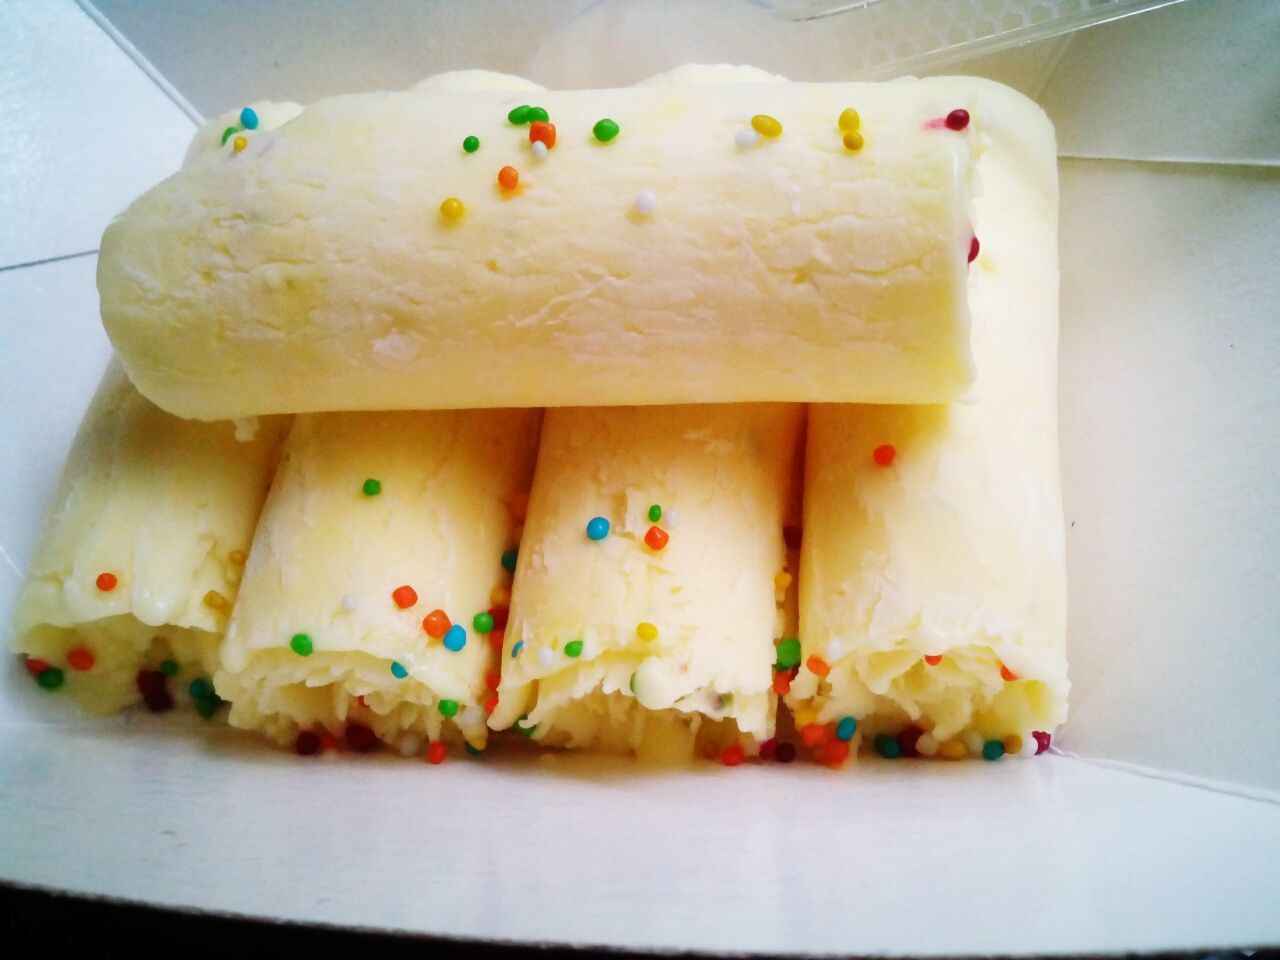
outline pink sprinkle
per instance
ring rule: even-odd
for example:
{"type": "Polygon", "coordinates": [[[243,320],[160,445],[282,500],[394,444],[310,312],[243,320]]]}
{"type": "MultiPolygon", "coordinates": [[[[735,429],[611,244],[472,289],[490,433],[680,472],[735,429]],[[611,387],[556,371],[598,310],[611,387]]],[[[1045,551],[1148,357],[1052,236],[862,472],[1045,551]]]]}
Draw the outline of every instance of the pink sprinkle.
{"type": "Polygon", "coordinates": [[[1037,757],[1050,749],[1051,734],[1044,731],[1033,731],[1032,735],[1035,740],[1037,745],[1036,753],[1037,757]]]}

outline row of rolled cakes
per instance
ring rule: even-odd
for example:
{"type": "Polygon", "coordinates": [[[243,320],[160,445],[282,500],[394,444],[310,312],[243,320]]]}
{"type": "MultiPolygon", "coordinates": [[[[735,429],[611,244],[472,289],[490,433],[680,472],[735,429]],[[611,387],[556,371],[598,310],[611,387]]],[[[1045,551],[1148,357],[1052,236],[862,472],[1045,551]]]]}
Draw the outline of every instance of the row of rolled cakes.
{"type": "Polygon", "coordinates": [[[1056,435],[1056,185],[1052,128],[1035,106],[994,83],[960,79],[869,85],[787,85],[759,75],[685,71],[641,91],[537,94],[559,125],[560,145],[524,155],[520,190],[473,187],[457,220],[421,206],[377,212],[372,174],[438,204],[438,179],[460,194],[488,149],[513,159],[511,111],[533,96],[531,86],[473,73],[425,82],[415,93],[254,108],[252,129],[220,120],[196,135],[184,173],[144,197],[109,230],[101,270],[104,320],[133,379],[154,400],[188,417],[258,416],[256,437],[231,453],[201,442],[201,456],[240,465],[242,536],[219,538],[172,514],[160,532],[108,520],[113,510],[192,509],[192,477],[134,490],[112,480],[102,438],[140,416],[157,422],[145,433],[180,460],[195,431],[235,439],[228,423],[181,421],[154,408],[116,373],[109,380],[131,403],[95,405],[76,445],[21,601],[13,639],[39,677],[55,670],[69,691],[93,691],[97,667],[77,670],[68,657],[110,642],[113,617],[133,618],[129,658],[114,654],[112,707],[142,695],[178,661],[182,689],[230,701],[230,722],[315,753],[331,740],[441,752],[450,741],[483,750],[490,730],[513,730],[544,745],[664,755],[794,756],[777,738],[780,700],[795,718],[795,739],[835,765],[865,742],[883,755],[995,756],[1041,750],[1065,714],[1065,588],[1056,435]],[[183,604],[143,610],[153,573],[116,558],[158,553],[183,604]],[[441,116],[479,132],[480,149],[441,161],[441,116]],[[227,563],[215,588],[176,558],[199,550],[227,563]],[[424,116],[423,160],[409,162],[393,129],[424,116]],[[91,487],[99,512],[73,519],[66,490],[91,487]],[[180,605],[201,614],[195,658],[170,637],[190,628],[180,605]],[[617,136],[600,142],[582,124],[610,106],[617,136]],[[777,137],[751,126],[762,102],[788,123],[777,137]],[[332,410],[294,417],[277,470],[275,445],[290,412],[332,410]],[[340,155],[319,144],[321,131],[358,145],[340,155]],[[844,143],[850,106],[859,110],[857,149],[844,143]],[[369,246],[356,272],[340,237],[369,246]],[[702,399],[855,402],[692,403],[702,399]]]}

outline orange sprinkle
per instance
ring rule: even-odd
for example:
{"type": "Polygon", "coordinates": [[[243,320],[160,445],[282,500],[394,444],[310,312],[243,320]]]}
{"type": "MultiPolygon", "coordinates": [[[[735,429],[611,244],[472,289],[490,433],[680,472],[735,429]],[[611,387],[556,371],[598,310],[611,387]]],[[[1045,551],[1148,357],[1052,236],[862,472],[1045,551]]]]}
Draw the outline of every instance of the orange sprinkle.
{"type": "Polygon", "coordinates": [[[942,655],[925,655],[923,659],[928,666],[936,666],[942,661],[942,655]]]}
{"type": "Polygon", "coordinates": [[[947,760],[959,760],[965,758],[968,752],[964,743],[958,739],[951,739],[942,743],[939,748],[939,755],[947,760]]]}
{"type": "Polygon", "coordinates": [[[501,678],[500,674],[496,672],[491,672],[486,674],[485,679],[485,684],[488,689],[497,691],[501,678]]]}
{"type": "Polygon", "coordinates": [[[445,744],[441,741],[437,740],[429,744],[427,751],[427,758],[430,763],[434,765],[441,764],[446,758],[447,751],[445,744]]]}
{"type": "Polygon", "coordinates": [[[848,743],[837,739],[833,739],[823,743],[821,751],[822,763],[835,767],[841,766],[848,758],[850,753],[850,747],[848,743]]]}
{"type": "Polygon", "coordinates": [[[651,526],[644,536],[644,541],[652,550],[657,551],[664,549],[669,540],[669,534],[664,530],[656,526],[651,526]]]}
{"type": "Polygon", "coordinates": [[[735,744],[725,748],[720,757],[722,763],[727,766],[736,766],[742,763],[744,758],[744,751],[740,745],[735,744]]]}
{"type": "Polygon", "coordinates": [[[511,596],[510,588],[500,585],[491,590],[490,601],[495,607],[509,607],[511,596]]]}
{"type": "Polygon", "coordinates": [[[452,625],[448,616],[439,608],[429,613],[422,622],[423,630],[434,639],[441,639],[452,625]]]}
{"type": "Polygon", "coordinates": [[[529,137],[530,143],[543,142],[548,149],[553,148],[556,142],[556,128],[553,123],[541,121],[534,121],[530,126],[529,137]]]}
{"type": "Polygon", "coordinates": [[[497,708],[499,701],[499,696],[495,693],[486,699],[483,705],[483,708],[486,714],[492,714],[497,708]]]}
{"type": "Polygon", "coordinates": [[[774,579],[775,589],[779,591],[786,591],[791,585],[793,581],[792,575],[786,571],[782,571],[777,574],[774,579]]]}
{"type": "Polygon", "coordinates": [[[896,451],[893,445],[883,444],[876,447],[873,453],[873,458],[876,464],[886,467],[893,463],[896,456],[896,451]]]}
{"type": "Polygon", "coordinates": [[[497,179],[500,186],[505,190],[513,190],[518,186],[519,180],[519,174],[516,169],[508,165],[501,168],[498,174],[497,179]]]}
{"type": "Polygon", "coordinates": [[[1003,680],[1007,682],[1012,682],[1018,680],[1018,676],[1011,671],[1001,662],[1000,669],[1000,674],[1003,680]]]}
{"type": "Polygon", "coordinates": [[[1005,737],[1003,743],[1006,755],[1016,755],[1020,753],[1023,748],[1023,739],[1018,735],[1012,734],[1005,737]]]}
{"type": "Polygon", "coordinates": [[[109,592],[115,589],[118,584],[118,578],[113,573],[105,572],[98,575],[95,581],[98,590],[105,592],[109,592]]]}
{"type": "Polygon", "coordinates": [[[418,596],[415,590],[411,586],[403,585],[396,588],[391,594],[393,601],[398,608],[405,609],[412,607],[418,602],[418,596]]]}
{"type": "Polygon", "coordinates": [[[800,731],[802,741],[806,746],[813,747],[820,745],[828,741],[831,736],[831,732],[827,725],[815,722],[803,726],[800,731]]]}
{"type": "Polygon", "coordinates": [[[830,671],[830,665],[821,657],[815,654],[807,658],[806,665],[811,672],[820,677],[824,677],[828,675],[830,671]]]}
{"type": "Polygon", "coordinates": [[[778,672],[773,675],[772,688],[775,693],[780,696],[784,696],[790,692],[791,680],[787,672],[778,672]]]}
{"type": "Polygon", "coordinates": [[[95,664],[95,658],[92,652],[83,648],[77,648],[68,652],[67,657],[68,664],[73,668],[80,671],[86,671],[92,669],[95,664]]]}

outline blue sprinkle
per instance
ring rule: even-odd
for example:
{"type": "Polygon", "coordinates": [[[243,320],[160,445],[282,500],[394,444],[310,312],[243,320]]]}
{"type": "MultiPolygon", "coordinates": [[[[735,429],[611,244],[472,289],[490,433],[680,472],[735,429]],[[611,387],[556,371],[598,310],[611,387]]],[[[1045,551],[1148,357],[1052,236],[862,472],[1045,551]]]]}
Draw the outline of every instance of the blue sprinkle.
{"type": "Polygon", "coordinates": [[[851,716],[844,716],[838,723],[836,729],[836,736],[838,740],[847,742],[852,739],[857,730],[857,722],[855,718],[851,716]]]}
{"type": "Polygon", "coordinates": [[[402,664],[397,661],[393,661],[390,668],[392,675],[398,679],[405,679],[408,675],[408,671],[402,664]]]}
{"type": "Polygon", "coordinates": [[[608,535],[610,531],[610,522],[605,518],[597,516],[591,519],[587,524],[586,531],[588,538],[594,541],[599,541],[605,539],[608,535]]]}
{"type": "Polygon", "coordinates": [[[247,130],[255,130],[259,125],[259,118],[255,111],[250,107],[244,107],[240,114],[240,121],[243,127],[247,130]]]}
{"type": "Polygon", "coordinates": [[[469,742],[465,742],[465,749],[468,754],[472,756],[478,756],[483,754],[483,750],[474,746],[469,742]]]}
{"type": "Polygon", "coordinates": [[[992,740],[984,743],[982,750],[982,754],[985,760],[990,761],[996,761],[1005,755],[1005,749],[1003,743],[997,740],[992,740]]]}
{"type": "Polygon", "coordinates": [[[443,639],[443,643],[446,649],[455,652],[461,651],[465,647],[467,640],[465,628],[458,624],[453,624],[446,633],[443,639]]]}
{"type": "Polygon", "coordinates": [[[510,656],[514,658],[518,657],[524,646],[524,641],[521,640],[516,642],[513,646],[510,656]]]}

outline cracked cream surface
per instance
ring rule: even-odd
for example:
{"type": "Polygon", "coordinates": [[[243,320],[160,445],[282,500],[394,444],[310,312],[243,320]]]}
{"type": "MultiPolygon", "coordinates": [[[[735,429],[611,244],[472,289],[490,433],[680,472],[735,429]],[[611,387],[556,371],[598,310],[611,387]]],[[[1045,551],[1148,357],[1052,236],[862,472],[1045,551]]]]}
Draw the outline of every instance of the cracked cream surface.
{"type": "Polygon", "coordinates": [[[798,400],[912,402],[952,399],[971,378],[965,293],[969,136],[925,126],[993,85],[980,81],[916,80],[882,84],[701,83],[676,71],[672,78],[631,89],[575,92],[475,89],[496,81],[467,73],[402,92],[336,97],[305,107],[263,105],[265,120],[240,154],[203,133],[184,170],[139,198],[107,231],[98,268],[104,324],[132,377],[147,395],[178,414],[205,419],[310,410],[798,400]],[[508,124],[506,112],[531,98],[547,108],[558,128],[558,144],[543,161],[532,156],[526,128],[508,124]],[[741,150],[734,139],[758,112],[782,119],[784,135],[741,150]],[[835,118],[850,105],[860,111],[866,146],[856,154],[843,149],[835,118]],[[595,143],[589,131],[602,116],[616,119],[622,132],[609,144],[595,143]],[[507,163],[520,170],[521,186],[509,195],[494,180],[507,163]],[[451,224],[438,211],[446,197],[462,198],[468,212],[451,224]],[[657,208],[645,216],[633,208],[640,190],[654,191],[657,208]],[[472,133],[482,140],[478,153],[464,154],[460,141],[472,133]]]}

